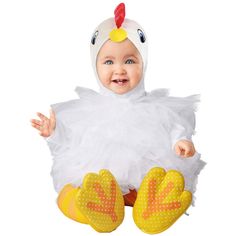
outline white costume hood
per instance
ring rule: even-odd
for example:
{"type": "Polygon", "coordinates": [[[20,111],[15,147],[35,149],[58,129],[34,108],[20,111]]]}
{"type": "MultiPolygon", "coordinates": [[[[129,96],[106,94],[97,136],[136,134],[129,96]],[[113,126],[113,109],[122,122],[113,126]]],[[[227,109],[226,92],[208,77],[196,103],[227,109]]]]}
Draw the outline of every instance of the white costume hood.
{"type": "Polygon", "coordinates": [[[136,98],[141,96],[145,94],[144,79],[145,72],[147,63],[147,42],[146,37],[144,31],[140,25],[136,22],[128,19],[124,19],[125,13],[124,4],[120,4],[115,11],[115,18],[110,18],[104,21],[95,29],[92,37],[90,46],[91,52],[92,65],[95,73],[100,90],[100,93],[103,95],[116,97],[123,98],[136,98]],[[133,89],[127,93],[123,94],[117,94],[103,86],[98,77],[96,66],[96,62],[99,51],[103,45],[107,40],[111,40],[118,43],[128,38],[132,43],[133,43],[139,52],[142,58],[143,66],[143,73],[142,78],[137,86],[133,89]]]}

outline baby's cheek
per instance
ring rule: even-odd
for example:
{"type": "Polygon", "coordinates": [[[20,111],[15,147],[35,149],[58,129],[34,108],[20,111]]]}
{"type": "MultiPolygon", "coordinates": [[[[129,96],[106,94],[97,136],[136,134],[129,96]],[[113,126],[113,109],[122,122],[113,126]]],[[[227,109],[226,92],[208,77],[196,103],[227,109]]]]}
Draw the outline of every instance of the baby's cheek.
{"type": "Polygon", "coordinates": [[[130,77],[132,78],[131,81],[132,87],[134,87],[140,82],[141,78],[141,77],[140,73],[134,72],[132,76],[130,77]]]}
{"type": "Polygon", "coordinates": [[[102,84],[105,86],[109,85],[110,81],[108,74],[104,73],[100,74],[100,77],[99,78],[102,84]]]}

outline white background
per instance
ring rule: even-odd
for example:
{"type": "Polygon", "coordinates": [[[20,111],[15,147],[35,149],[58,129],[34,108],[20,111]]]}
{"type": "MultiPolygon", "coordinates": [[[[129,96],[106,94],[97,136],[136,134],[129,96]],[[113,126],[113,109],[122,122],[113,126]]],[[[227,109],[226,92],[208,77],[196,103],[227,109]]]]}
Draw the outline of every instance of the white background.
{"type": "MultiPolygon", "coordinates": [[[[1,111],[0,188],[0,214],[1,220],[0,235],[99,235],[90,226],[80,224],[66,218],[58,209],[55,202],[57,195],[53,188],[50,172],[52,161],[47,144],[30,125],[29,119],[36,117],[35,112],[40,111],[47,114],[50,104],[76,98],[76,94],[73,91],[76,86],[84,86],[97,90],[97,86],[90,62],[89,45],[93,30],[101,21],[113,15],[113,10],[120,1],[102,0],[96,1],[24,0],[18,1],[0,0],[0,107],[1,111]]],[[[236,142],[235,113],[236,45],[236,13],[235,1],[223,0],[202,0],[194,1],[190,0],[134,1],[125,1],[127,17],[138,21],[145,28],[149,41],[149,62],[146,78],[146,91],[156,88],[171,88],[171,95],[184,96],[197,93],[201,93],[201,102],[197,116],[197,133],[193,140],[202,157],[208,164],[200,175],[197,193],[196,207],[189,209],[190,216],[183,216],[162,235],[201,235],[219,233],[226,235],[235,235],[235,222],[236,202],[235,186],[236,142]]],[[[146,235],[135,226],[132,217],[132,208],[126,208],[126,214],[123,224],[111,235],[146,235]]]]}

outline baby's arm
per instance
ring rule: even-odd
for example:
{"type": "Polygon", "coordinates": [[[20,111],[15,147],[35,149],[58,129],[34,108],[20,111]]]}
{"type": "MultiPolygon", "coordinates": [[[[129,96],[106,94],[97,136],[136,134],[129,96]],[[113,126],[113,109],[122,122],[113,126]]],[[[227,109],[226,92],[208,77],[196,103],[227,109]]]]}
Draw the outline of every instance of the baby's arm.
{"type": "Polygon", "coordinates": [[[174,126],[173,124],[172,130],[170,133],[172,145],[172,147],[176,155],[187,158],[188,157],[192,157],[195,153],[195,148],[193,143],[191,139],[191,132],[187,131],[186,127],[183,126],[179,124],[175,124],[174,126]]]}
{"type": "Polygon", "coordinates": [[[29,120],[31,121],[31,125],[35,128],[40,131],[40,135],[46,138],[50,136],[53,132],[55,129],[56,125],[56,121],[55,112],[52,110],[50,110],[50,116],[49,118],[44,115],[41,113],[37,112],[37,114],[41,120],[33,119],[29,120]]]}
{"type": "Polygon", "coordinates": [[[40,131],[40,135],[45,138],[45,142],[46,141],[48,145],[52,155],[55,157],[64,153],[67,149],[70,144],[71,138],[71,134],[70,129],[63,119],[61,119],[60,115],[54,109],[50,109],[50,116],[49,118],[44,115],[43,114],[38,112],[37,114],[41,120],[32,119],[31,122],[32,126],[36,129],[40,131]]]}

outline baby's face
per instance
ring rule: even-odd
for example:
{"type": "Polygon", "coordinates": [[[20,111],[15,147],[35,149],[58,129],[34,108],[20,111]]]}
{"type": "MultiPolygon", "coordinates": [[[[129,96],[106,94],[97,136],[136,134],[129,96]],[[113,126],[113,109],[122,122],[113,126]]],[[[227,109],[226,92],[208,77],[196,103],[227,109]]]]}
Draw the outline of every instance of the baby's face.
{"type": "Polygon", "coordinates": [[[137,49],[132,42],[128,39],[127,39],[119,43],[113,42],[110,40],[104,43],[99,52],[97,59],[97,64],[96,62],[98,76],[102,84],[107,88],[111,90],[117,94],[122,94],[126,93],[136,87],[142,77],[142,73],[143,69],[142,60],[141,56],[137,49]]]}

